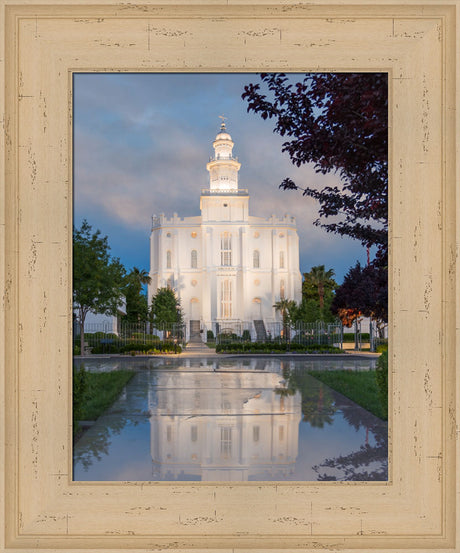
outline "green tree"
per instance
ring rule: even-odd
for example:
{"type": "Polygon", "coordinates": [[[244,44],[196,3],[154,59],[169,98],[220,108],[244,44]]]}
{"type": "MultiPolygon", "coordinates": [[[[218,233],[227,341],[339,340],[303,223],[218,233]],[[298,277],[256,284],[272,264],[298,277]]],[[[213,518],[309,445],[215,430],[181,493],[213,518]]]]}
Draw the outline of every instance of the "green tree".
{"type": "Polygon", "coordinates": [[[123,319],[131,323],[142,323],[148,321],[148,303],[146,295],[143,292],[143,286],[150,283],[151,279],[146,270],[134,267],[127,276],[126,279],[126,314],[123,319]]]}
{"type": "Polygon", "coordinates": [[[171,326],[174,324],[181,324],[183,320],[182,312],[179,300],[176,296],[174,290],[168,287],[158,289],[155,295],[152,299],[151,310],[150,315],[151,321],[155,327],[159,328],[171,326]]]}
{"type": "Polygon", "coordinates": [[[288,343],[290,336],[290,324],[294,321],[295,313],[297,306],[294,300],[281,299],[272,306],[276,309],[275,310],[281,313],[283,324],[283,334],[284,338],[288,343]]]}
{"type": "Polygon", "coordinates": [[[320,309],[323,310],[326,291],[331,292],[338,286],[333,277],[335,273],[333,269],[325,270],[325,265],[320,265],[318,266],[314,266],[309,273],[304,273],[306,289],[310,286],[315,288],[319,302],[320,309]]]}
{"type": "Polygon", "coordinates": [[[84,355],[84,326],[86,317],[89,311],[112,315],[116,315],[118,309],[123,303],[125,280],[125,270],[118,258],[112,258],[109,253],[108,237],[102,237],[100,230],[94,231],[85,219],[79,229],[74,227],[73,234],[73,306],[77,313],[77,320],[80,326],[80,340],[81,354],[84,355]]]}
{"type": "Polygon", "coordinates": [[[296,320],[301,321],[307,323],[313,323],[323,319],[322,314],[319,307],[319,302],[315,299],[307,299],[303,298],[299,306],[297,311],[298,315],[296,320]]]}
{"type": "Polygon", "coordinates": [[[306,322],[314,322],[318,320],[322,320],[326,322],[333,322],[334,318],[331,309],[331,305],[334,298],[334,293],[338,286],[336,282],[333,278],[335,272],[331,269],[326,271],[324,265],[319,265],[311,268],[310,272],[303,274],[304,279],[302,285],[302,303],[300,309],[300,319],[306,322]]]}

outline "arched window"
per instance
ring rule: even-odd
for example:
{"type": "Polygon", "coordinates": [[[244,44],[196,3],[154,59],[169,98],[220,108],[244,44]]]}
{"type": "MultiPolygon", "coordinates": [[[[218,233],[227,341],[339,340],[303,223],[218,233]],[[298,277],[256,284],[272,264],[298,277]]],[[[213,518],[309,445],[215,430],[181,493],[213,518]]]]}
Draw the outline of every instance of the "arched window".
{"type": "Polygon", "coordinates": [[[282,280],[280,282],[280,299],[284,299],[285,297],[285,282],[286,281],[282,280]]]}
{"type": "Polygon", "coordinates": [[[166,268],[170,269],[171,267],[171,252],[169,249],[166,253],[166,268]]]}
{"type": "Polygon", "coordinates": [[[285,264],[285,260],[284,251],[280,251],[279,258],[279,266],[280,268],[284,268],[285,264]]]}
{"type": "Polygon", "coordinates": [[[259,268],[260,266],[260,255],[258,250],[254,250],[253,255],[253,268],[259,268]]]}
{"type": "Polygon", "coordinates": [[[231,243],[231,234],[228,232],[223,232],[221,235],[221,266],[232,266],[231,243]]]}
{"type": "Polygon", "coordinates": [[[191,253],[191,268],[197,268],[197,250],[192,250],[191,253]]]}

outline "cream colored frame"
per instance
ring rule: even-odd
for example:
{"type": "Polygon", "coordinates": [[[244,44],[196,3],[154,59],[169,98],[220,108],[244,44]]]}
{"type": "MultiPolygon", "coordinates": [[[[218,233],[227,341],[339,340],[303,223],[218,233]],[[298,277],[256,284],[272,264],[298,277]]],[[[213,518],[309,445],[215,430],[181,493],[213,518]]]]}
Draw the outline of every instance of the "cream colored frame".
{"type": "Polygon", "coordinates": [[[171,550],[255,551],[374,550],[460,551],[456,527],[458,474],[456,470],[455,289],[456,267],[456,167],[455,162],[456,104],[457,0],[406,2],[328,0],[237,3],[218,0],[186,0],[179,6],[166,1],[145,1],[138,5],[63,1],[47,4],[34,0],[1,0],[2,28],[6,34],[0,57],[6,81],[3,123],[6,157],[1,203],[3,305],[2,332],[5,342],[0,403],[7,408],[2,414],[1,459],[5,461],[1,479],[2,513],[1,551],[62,550],[68,551],[171,550]],[[71,94],[72,72],[84,71],[256,71],[262,70],[389,71],[390,100],[390,241],[391,339],[390,362],[390,479],[388,483],[183,483],[71,483],[71,211],[71,94]]]}

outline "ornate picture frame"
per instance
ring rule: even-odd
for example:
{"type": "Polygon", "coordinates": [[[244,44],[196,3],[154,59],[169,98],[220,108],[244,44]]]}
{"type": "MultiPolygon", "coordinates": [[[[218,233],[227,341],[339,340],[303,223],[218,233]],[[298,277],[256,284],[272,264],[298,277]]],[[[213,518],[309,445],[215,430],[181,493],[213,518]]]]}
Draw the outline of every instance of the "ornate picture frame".
{"type": "Polygon", "coordinates": [[[383,551],[388,550],[459,551],[457,443],[456,320],[456,268],[459,203],[455,187],[460,178],[456,162],[457,106],[458,0],[407,2],[324,1],[231,3],[208,0],[202,2],[80,3],[2,0],[1,11],[5,41],[2,45],[2,147],[5,157],[0,203],[3,207],[0,224],[3,302],[1,323],[4,338],[3,375],[0,399],[2,405],[1,458],[5,460],[1,478],[1,551],[62,550],[214,551],[297,550],[383,551]],[[262,71],[387,71],[389,75],[390,183],[390,315],[389,482],[170,483],[164,482],[72,482],[71,382],[72,370],[72,75],[76,72],[190,71],[255,72],[262,71]]]}

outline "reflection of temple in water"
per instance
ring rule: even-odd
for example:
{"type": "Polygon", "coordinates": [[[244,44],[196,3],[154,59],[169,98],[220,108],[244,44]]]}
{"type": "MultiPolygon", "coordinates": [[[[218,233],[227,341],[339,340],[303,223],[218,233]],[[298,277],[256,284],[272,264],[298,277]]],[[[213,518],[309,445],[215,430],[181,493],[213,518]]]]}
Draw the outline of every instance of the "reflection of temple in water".
{"type": "Polygon", "coordinates": [[[265,370],[260,373],[253,365],[248,373],[239,361],[238,366],[229,363],[224,369],[221,361],[219,370],[212,364],[205,370],[158,371],[155,377],[155,385],[149,390],[149,401],[151,436],[151,455],[155,466],[154,473],[159,480],[169,480],[200,479],[204,481],[242,481],[254,479],[263,479],[264,474],[281,480],[292,473],[298,452],[298,434],[301,417],[301,400],[299,392],[290,395],[283,391],[283,380],[278,371],[265,370]]]}

